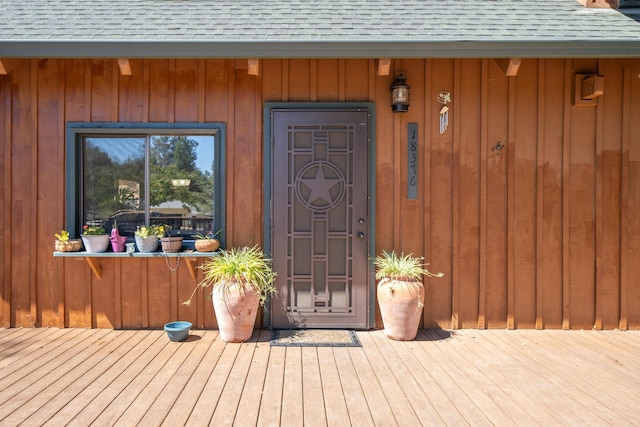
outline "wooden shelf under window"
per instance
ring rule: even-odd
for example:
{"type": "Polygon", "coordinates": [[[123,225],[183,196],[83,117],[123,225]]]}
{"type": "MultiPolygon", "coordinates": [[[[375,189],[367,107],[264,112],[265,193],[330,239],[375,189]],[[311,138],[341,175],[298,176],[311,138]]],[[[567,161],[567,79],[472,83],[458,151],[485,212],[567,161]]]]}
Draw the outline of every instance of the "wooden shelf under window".
{"type": "Polygon", "coordinates": [[[100,263],[98,262],[99,258],[179,258],[184,259],[191,277],[196,281],[196,270],[195,272],[197,258],[206,258],[216,256],[217,252],[202,252],[192,251],[172,253],[158,252],[147,253],[141,252],[126,253],[128,252],[116,253],[112,252],[96,253],[91,253],[83,251],[77,252],[56,252],[52,252],[54,257],[81,258],[85,260],[97,278],[102,280],[102,273],[100,263]]]}

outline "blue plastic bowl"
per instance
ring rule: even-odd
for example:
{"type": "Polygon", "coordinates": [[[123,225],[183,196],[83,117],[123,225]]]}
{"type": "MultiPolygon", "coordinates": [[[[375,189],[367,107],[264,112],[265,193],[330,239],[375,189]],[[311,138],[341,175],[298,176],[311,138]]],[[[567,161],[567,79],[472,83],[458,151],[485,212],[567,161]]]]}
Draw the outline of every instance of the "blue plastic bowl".
{"type": "Polygon", "coordinates": [[[164,329],[167,333],[169,338],[171,341],[180,342],[186,340],[192,327],[192,323],[185,321],[178,321],[165,324],[164,329]]]}

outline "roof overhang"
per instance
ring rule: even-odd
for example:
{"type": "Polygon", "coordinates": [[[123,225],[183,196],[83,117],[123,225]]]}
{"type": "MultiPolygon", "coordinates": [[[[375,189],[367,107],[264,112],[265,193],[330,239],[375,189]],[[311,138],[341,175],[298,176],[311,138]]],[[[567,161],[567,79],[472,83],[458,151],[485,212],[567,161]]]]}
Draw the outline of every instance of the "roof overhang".
{"type": "Polygon", "coordinates": [[[509,57],[530,58],[640,58],[640,40],[611,40],[515,41],[120,41],[62,41],[58,40],[0,41],[0,58],[120,58],[336,58],[505,58],[509,57]]]}

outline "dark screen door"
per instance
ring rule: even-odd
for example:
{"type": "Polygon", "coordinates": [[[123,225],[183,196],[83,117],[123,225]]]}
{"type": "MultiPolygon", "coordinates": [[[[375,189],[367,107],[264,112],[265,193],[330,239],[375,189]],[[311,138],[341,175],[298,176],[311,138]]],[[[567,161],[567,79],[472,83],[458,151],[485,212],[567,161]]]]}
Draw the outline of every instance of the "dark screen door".
{"type": "Polygon", "coordinates": [[[368,182],[369,116],[367,111],[288,111],[273,111],[272,124],[273,158],[272,173],[272,253],[275,269],[278,274],[276,283],[278,292],[272,299],[271,310],[272,327],[309,328],[366,328],[368,316],[368,182]]]}

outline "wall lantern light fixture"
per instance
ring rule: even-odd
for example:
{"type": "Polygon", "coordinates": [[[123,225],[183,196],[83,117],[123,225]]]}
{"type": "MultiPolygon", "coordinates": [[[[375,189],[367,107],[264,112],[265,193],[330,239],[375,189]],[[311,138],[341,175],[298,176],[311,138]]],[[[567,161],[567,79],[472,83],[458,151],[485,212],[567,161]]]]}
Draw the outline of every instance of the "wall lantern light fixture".
{"type": "Polygon", "coordinates": [[[390,88],[391,94],[391,105],[393,113],[400,112],[407,112],[409,108],[409,91],[410,87],[406,83],[406,78],[404,72],[400,72],[395,78],[393,83],[390,88]]]}

